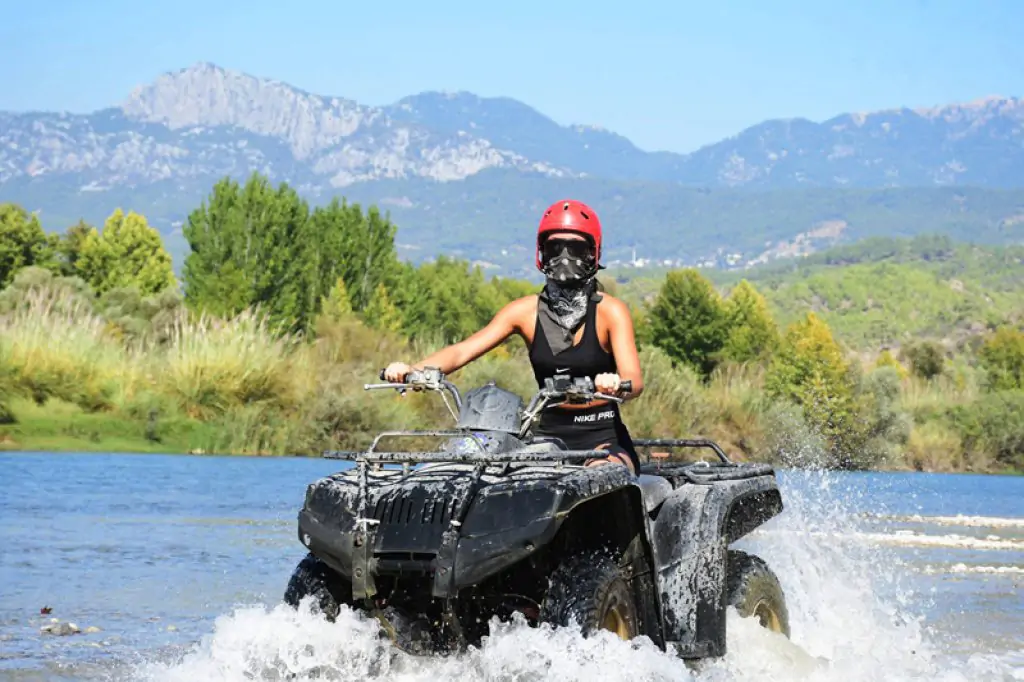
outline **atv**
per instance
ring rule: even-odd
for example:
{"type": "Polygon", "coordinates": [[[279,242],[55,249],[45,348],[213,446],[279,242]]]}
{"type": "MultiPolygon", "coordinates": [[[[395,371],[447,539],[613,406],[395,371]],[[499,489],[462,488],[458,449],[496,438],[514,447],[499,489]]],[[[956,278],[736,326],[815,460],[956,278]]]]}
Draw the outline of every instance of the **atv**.
{"type": "Polygon", "coordinates": [[[479,644],[493,617],[580,628],[584,635],[607,629],[626,640],[642,635],[686,660],[716,657],[726,653],[726,608],[734,606],[742,616],[755,616],[764,627],[789,636],[788,613],[780,582],[762,559],[728,546],[782,511],[782,500],[771,466],[731,462],[717,443],[702,439],[635,439],[638,449],[657,448],[635,477],[622,465],[584,466],[586,460],[606,456],[600,451],[572,451],[559,439],[534,436],[530,428],[543,410],[562,403],[584,404],[598,399],[622,402],[622,397],[596,393],[591,380],[556,375],[528,402],[491,382],[462,395],[438,369],[411,372],[403,383],[370,384],[363,387],[440,392],[457,423],[453,430],[384,432],[364,451],[323,453],[355,464],[309,485],[298,518],[298,538],[309,552],[295,568],[285,592],[285,602],[295,607],[308,596],[322,615],[332,622],[344,606],[378,618],[382,632],[404,651],[423,655],[456,651],[479,644]],[[714,454],[717,461],[679,461],[669,453],[700,449],[714,454]],[[379,447],[383,438],[410,439],[417,445],[411,452],[379,447]],[[434,438],[434,450],[418,445],[434,438]]]}

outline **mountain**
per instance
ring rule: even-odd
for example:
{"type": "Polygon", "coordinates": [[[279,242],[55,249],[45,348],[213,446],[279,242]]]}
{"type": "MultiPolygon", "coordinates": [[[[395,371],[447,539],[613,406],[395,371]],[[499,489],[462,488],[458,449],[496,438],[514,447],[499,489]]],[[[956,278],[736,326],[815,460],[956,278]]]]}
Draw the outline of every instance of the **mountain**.
{"type": "Polygon", "coordinates": [[[541,207],[570,194],[593,202],[619,236],[608,241],[620,258],[658,255],[660,260],[746,262],[808,249],[882,231],[881,225],[895,225],[900,234],[915,234],[941,224],[984,241],[1020,241],[1024,203],[1017,188],[1024,187],[1024,102],[1015,98],[996,98],[935,108],[841,115],[820,124],[801,119],[765,122],[687,155],[641,150],[622,136],[595,126],[562,126],[529,106],[510,98],[484,98],[468,93],[420,93],[384,107],[366,106],[345,98],[314,95],[284,83],[201,63],[159,78],[132,91],[120,105],[88,114],[49,112],[0,112],[0,198],[40,211],[49,229],[60,229],[82,217],[97,222],[118,205],[142,211],[167,234],[173,250],[181,256],[180,223],[224,174],[243,179],[254,170],[290,184],[315,203],[338,195],[391,210],[408,256],[430,256],[444,248],[501,265],[510,249],[529,248],[529,233],[541,207]]]}

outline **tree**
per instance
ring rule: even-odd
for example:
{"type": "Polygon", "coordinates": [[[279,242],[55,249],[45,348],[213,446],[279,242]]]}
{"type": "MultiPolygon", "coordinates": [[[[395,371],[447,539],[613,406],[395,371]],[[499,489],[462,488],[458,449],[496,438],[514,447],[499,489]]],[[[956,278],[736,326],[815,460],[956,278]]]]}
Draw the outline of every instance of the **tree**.
{"type": "Polygon", "coordinates": [[[767,301],[745,278],[735,288],[725,303],[725,314],[728,333],[721,355],[725,359],[742,363],[766,357],[776,348],[780,340],[779,330],[769,311],[767,301]]]}
{"type": "Polygon", "coordinates": [[[687,363],[705,377],[710,375],[717,363],[716,357],[725,345],[728,331],[726,313],[720,297],[711,284],[695,268],[669,272],[647,316],[653,342],[675,361],[687,363]]]}
{"type": "Polygon", "coordinates": [[[56,264],[60,274],[66,276],[78,276],[77,264],[80,257],[82,248],[89,234],[94,228],[83,220],[78,222],[57,238],[54,249],[56,264]]]}
{"type": "Polygon", "coordinates": [[[36,216],[27,212],[24,208],[12,203],[0,204],[0,290],[10,284],[18,270],[28,266],[53,267],[53,240],[47,236],[36,216]]]}
{"type": "Polygon", "coordinates": [[[945,366],[945,353],[940,345],[932,341],[924,341],[919,343],[910,345],[903,349],[902,355],[908,360],[915,375],[926,379],[930,379],[943,373],[945,366]]]}
{"type": "Polygon", "coordinates": [[[1024,390],[1024,332],[1008,327],[1001,327],[985,341],[979,352],[981,363],[987,373],[989,389],[994,391],[1007,390],[1024,390]]]}
{"type": "Polygon", "coordinates": [[[854,401],[855,377],[829,327],[813,313],[808,313],[804,319],[793,324],[788,328],[778,351],[770,364],[764,387],[770,396],[785,399],[801,407],[808,422],[826,438],[840,465],[846,460],[851,433],[856,432],[854,401]]]}
{"type": "Polygon", "coordinates": [[[325,299],[341,277],[353,309],[358,312],[367,307],[381,284],[390,284],[398,264],[394,249],[394,226],[373,207],[365,215],[359,207],[336,199],[311,211],[295,190],[283,183],[274,189],[265,177],[254,173],[243,186],[227,177],[216,184],[208,200],[190,214],[184,232],[192,249],[182,269],[188,306],[222,316],[233,315],[251,306],[262,306],[271,319],[295,331],[309,331],[325,299]]]}
{"type": "Polygon", "coordinates": [[[363,313],[365,319],[368,325],[374,328],[389,332],[397,332],[403,328],[403,318],[402,313],[393,303],[385,285],[381,283],[377,287],[363,313]]]}
{"type": "MultiPolygon", "coordinates": [[[[118,288],[135,288],[144,296],[156,294],[176,284],[170,256],[164,247],[158,231],[150,227],[144,216],[131,211],[126,214],[118,207],[105,222],[102,233],[93,228],[83,237],[76,233],[73,239],[81,241],[74,262],[74,270],[99,294],[118,288]]],[[[73,253],[74,248],[69,246],[65,250],[73,253]]]]}

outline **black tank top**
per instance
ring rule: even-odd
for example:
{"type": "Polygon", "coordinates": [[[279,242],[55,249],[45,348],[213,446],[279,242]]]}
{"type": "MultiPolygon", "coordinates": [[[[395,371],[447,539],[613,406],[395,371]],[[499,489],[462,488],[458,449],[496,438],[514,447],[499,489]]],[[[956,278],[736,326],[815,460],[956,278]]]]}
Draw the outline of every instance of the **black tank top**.
{"type": "Polygon", "coordinates": [[[545,379],[558,374],[566,374],[573,378],[588,377],[592,379],[602,373],[615,373],[617,369],[613,354],[605,351],[600,342],[597,329],[597,296],[592,296],[589,300],[584,322],[584,332],[580,343],[569,348],[556,355],[552,351],[545,335],[538,315],[535,325],[534,337],[529,356],[538,386],[543,387],[545,379]]]}

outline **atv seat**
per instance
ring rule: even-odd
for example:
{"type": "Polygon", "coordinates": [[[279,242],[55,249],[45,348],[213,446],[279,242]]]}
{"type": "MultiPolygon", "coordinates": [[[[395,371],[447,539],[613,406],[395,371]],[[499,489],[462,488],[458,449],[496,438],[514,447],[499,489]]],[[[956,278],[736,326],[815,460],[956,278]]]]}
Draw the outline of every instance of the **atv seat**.
{"type": "Polygon", "coordinates": [[[671,483],[666,479],[662,477],[648,474],[640,474],[637,478],[637,482],[641,490],[646,512],[649,513],[655,509],[670,495],[673,490],[671,483]]]}

